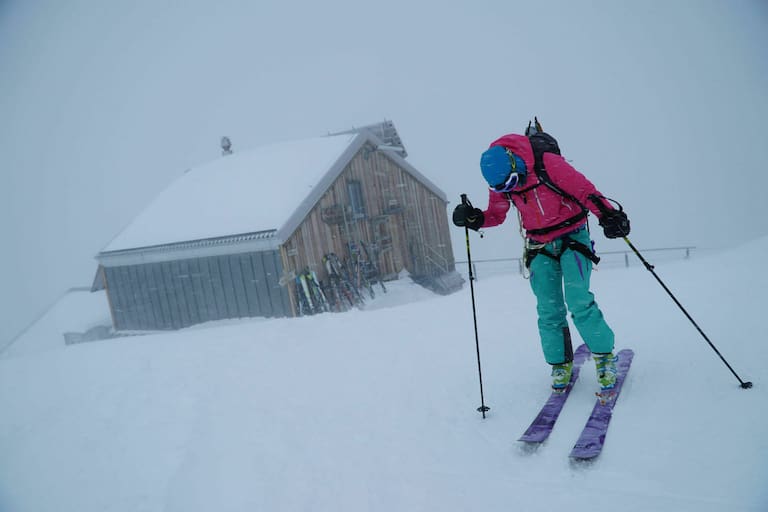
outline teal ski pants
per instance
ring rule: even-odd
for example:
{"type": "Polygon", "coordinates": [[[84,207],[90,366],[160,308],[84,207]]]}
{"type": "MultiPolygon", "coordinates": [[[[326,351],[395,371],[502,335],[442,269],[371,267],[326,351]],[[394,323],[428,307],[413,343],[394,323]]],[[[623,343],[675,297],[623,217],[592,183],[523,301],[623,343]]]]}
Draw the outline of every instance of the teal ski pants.
{"type": "MultiPolygon", "coordinates": [[[[530,263],[530,283],[537,300],[538,324],[542,348],[546,361],[550,364],[557,364],[572,360],[573,353],[566,315],[570,311],[573,323],[592,353],[605,353],[612,352],[614,347],[614,333],[606,323],[590,289],[590,282],[592,263],[586,256],[572,249],[567,248],[563,251],[563,240],[559,238],[547,244],[543,249],[556,258],[551,257],[543,253],[536,255],[530,263]]],[[[570,238],[591,248],[589,232],[584,228],[568,234],[570,238]]]]}

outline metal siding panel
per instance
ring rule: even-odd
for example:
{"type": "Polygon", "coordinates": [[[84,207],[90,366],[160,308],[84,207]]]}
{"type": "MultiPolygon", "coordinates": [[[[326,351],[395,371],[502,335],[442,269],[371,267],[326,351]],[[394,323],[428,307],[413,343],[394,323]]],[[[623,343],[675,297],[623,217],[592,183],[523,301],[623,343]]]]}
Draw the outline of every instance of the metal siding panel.
{"type": "Polygon", "coordinates": [[[192,324],[202,323],[204,316],[200,315],[199,299],[195,285],[195,272],[192,260],[188,259],[180,260],[180,265],[185,276],[182,280],[182,284],[187,302],[192,324]]]}
{"type": "Polygon", "coordinates": [[[218,319],[256,316],[273,317],[290,315],[290,300],[287,288],[279,285],[282,268],[278,251],[261,252],[120,267],[105,268],[116,329],[176,329],[200,322],[218,319]]]}
{"type": "Polygon", "coordinates": [[[126,329],[141,329],[140,324],[141,318],[138,311],[137,302],[137,297],[134,288],[133,276],[132,276],[130,267],[120,267],[120,278],[123,284],[124,295],[125,301],[124,305],[126,329]]]}
{"type": "Polygon", "coordinates": [[[159,329],[159,323],[155,314],[148,281],[149,278],[146,265],[138,265],[133,267],[134,277],[136,280],[136,288],[139,298],[139,308],[141,312],[143,324],[143,329],[159,329]]]}
{"type": "MultiPolygon", "coordinates": [[[[279,313],[283,308],[283,300],[280,293],[283,289],[287,291],[287,287],[283,288],[280,284],[280,272],[278,272],[276,264],[279,258],[277,252],[271,253],[262,253],[261,259],[261,263],[264,268],[264,291],[267,295],[267,299],[269,302],[269,312],[270,316],[283,316],[279,313]]],[[[294,286],[293,280],[288,286],[294,286]]]]}
{"type": "Polygon", "coordinates": [[[248,317],[250,316],[246,292],[244,282],[244,278],[240,263],[240,256],[236,254],[227,257],[230,266],[230,270],[232,274],[232,287],[236,298],[238,314],[238,318],[248,317]]]}
{"type": "Polygon", "coordinates": [[[111,278],[116,301],[115,315],[120,318],[119,329],[126,329],[129,324],[129,309],[128,294],[123,276],[123,271],[122,267],[114,267],[112,270],[112,274],[111,278]]]}
{"type": "Polygon", "coordinates": [[[211,320],[208,314],[207,299],[202,281],[202,274],[199,259],[195,258],[189,260],[191,274],[190,283],[192,287],[197,307],[197,313],[201,323],[211,320]]]}
{"type": "Polygon", "coordinates": [[[160,263],[149,264],[149,272],[151,275],[151,281],[156,290],[157,312],[161,319],[162,329],[172,329],[173,325],[170,313],[170,306],[167,292],[163,277],[163,272],[160,263]]]}
{"type": "Polygon", "coordinates": [[[214,257],[206,258],[211,277],[211,285],[214,291],[214,301],[217,311],[217,319],[227,318],[227,310],[222,278],[218,262],[218,258],[214,257]]]}
{"type": "Polygon", "coordinates": [[[176,269],[173,261],[168,262],[163,262],[162,264],[164,280],[166,287],[169,300],[171,315],[173,322],[174,329],[178,329],[185,326],[184,316],[182,309],[182,305],[178,296],[176,280],[176,269]]]}
{"type": "Polygon", "coordinates": [[[260,252],[251,254],[250,260],[255,278],[255,291],[258,298],[258,302],[261,315],[267,317],[273,316],[273,306],[269,292],[270,283],[264,263],[265,256],[271,253],[260,252]]]}
{"type": "Polygon", "coordinates": [[[159,264],[166,298],[168,306],[169,318],[172,329],[179,329],[182,325],[181,317],[174,287],[173,274],[173,270],[170,262],[164,262],[159,264]]]}
{"type": "Polygon", "coordinates": [[[182,280],[182,277],[184,273],[179,261],[172,261],[170,266],[171,266],[175,297],[178,302],[179,311],[181,323],[181,327],[186,327],[192,325],[187,298],[182,280]]]}
{"type": "Polygon", "coordinates": [[[207,318],[210,320],[217,320],[221,318],[217,309],[216,298],[212,281],[213,278],[209,264],[209,257],[197,259],[200,272],[200,284],[202,288],[202,292],[205,297],[205,305],[207,312],[207,318]]]}
{"type": "Polygon", "coordinates": [[[119,300],[117,296],[116,289],[112,289],[112,284],[110,280],[114,280],[114,273],[112,268],[104,267],[103,269],[104,277],[104,281],[107,285],[105,289],[106,294],[114,328],[117,329],[120,321],[118,314],[119,300]]]}
{"type": "Polygon", "coordinates": [[[258,281],[252,263],[253,252],[246,254],[241,254],[239,258],[240,265],[244,281],[245,290],[248,301],[248,313],[250,317],[260,316],[264,316],[261,310],[261,305],[258,296],[258,281]]]}
{"type": "Polygon", "coordinates": [[[125,329],[138,329],[138,316],[136,310],[136,300],[130,274],[129,267],[119,267],[119,279],[123,293],[123,298],[124,300],[123,307],[125,322],[125,329]]]}
{"type": "Polygon", "coordinates": [[[154,282],[153,272],[150,264],[144,264],[142,266],[144,274],[144,286],[145,294],[148,300],[148,305],[152,312],[152,317],[154,321],[153,329],[159,330],[164,328],[164,320],[161,308],[157,287],[154,282]]]}
{"type": "Polygon", "coordinates": [[[127,267],[120,267],[118,280],[120,281],[121,285],[123,304],[122,308],[124,316],[124,329],[132,329],[136,328],[136,321],[135,302],[129,273],[127,267]]]}
{"type": "Polygon", "coordinates": [[[233,287],[233,280],[228,257],[223,256],[221,257],[217,257],[217,260],[221,274],[221,278],[227,312],[226,318],[238,318],[238,312],[237,301],[233,287]]]}
{"type": "Polygon", "coordinates": [[[110,301],[113,309],[112,313],[116,330],[120,330],[125,328],[124,300],[122,290],[122,284],[118,267],[108,267],[104,269],[108,285],[107,289],[110,297],[110,301]]]}
{"type": "Polygon", "coordinates": [[[125,306],[127,325],[127,329],[139,329],[140,316],[138,312],[137,303],[137,297],[134,288],[133,278],[129,266],[121,267],[121,278],[125,292],[124,296],[126,300],[125,306]]]}
{"type": "Polygon", "coordinates": [[[145,294],[148,299],[150,308],[151,308],[155,322],[154,329],[162,329],[164,322],[163,315],[158,296],[158,289],[154,277],[152,268],[153,264],[145,264],[142,265],[145,294]]]}

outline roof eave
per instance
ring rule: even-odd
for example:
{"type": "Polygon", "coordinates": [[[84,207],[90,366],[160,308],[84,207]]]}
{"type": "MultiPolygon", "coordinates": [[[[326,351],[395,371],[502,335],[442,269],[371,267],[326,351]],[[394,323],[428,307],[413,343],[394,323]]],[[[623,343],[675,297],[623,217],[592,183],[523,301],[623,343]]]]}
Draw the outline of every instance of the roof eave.
{"type": "Polygon", "coordinates": [[[279,242],[275,237],[276,229],[258,232],[219,237],[153,246],[101,252],[95,257],[103,267],[110,267],[163,262],[184,259],[226,255],[235,253],[254,252],[259,252],[275,250],[279,247],[279,242]]]}

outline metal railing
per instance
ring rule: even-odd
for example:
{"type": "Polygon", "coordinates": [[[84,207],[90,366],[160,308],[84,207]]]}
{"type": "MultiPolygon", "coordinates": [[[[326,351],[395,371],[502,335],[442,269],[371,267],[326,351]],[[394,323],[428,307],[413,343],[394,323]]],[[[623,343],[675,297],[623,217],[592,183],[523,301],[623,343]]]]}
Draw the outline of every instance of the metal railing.
{"type": "MultiPolygon", "coordinates": [[[[499,258],[472,260],[473,273],[476,280],[480,274],[484,276],[517,273],[522,275],[524,270],[522,257],[518,258],[499,258]]],[[[642,266],[641,262],[635,258],[633,253],[629,250],[615,251],[597,252],[602,261],[594,269],[642,266]]],[[[692,252],[697,247],[691,246],[643,249],[643,253],[657,252],[654,262],[684,259],[690,259],[692,252]]],[[[468,277],[467,260],[456,260],[456,268],[464,277],[468,277]]]]}

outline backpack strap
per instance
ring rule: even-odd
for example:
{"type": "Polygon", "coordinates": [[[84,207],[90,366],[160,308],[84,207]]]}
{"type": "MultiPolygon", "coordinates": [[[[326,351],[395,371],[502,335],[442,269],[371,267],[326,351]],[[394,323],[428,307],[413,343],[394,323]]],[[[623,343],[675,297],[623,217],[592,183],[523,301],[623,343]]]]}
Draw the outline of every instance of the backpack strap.
{"type": "Polygon", "coordinates": [[[564,252],[568,249],[578,252],[597,265],[601,259],[594,252],[592,248],[578,241],[573,239],[569,235],[562,236],[563,244],[560,254],[556,255],[546,249],[543,245],[539,244],[530,248],[526,248],[525,255],[525,262],[526,268],[530,268],[531,261],[538,255],[541,254],[559,262],[564,252]]]}
{"type": "Polygon", "coordinates": [[[525,192],[542,184],[559,195],[569,200],[575,204],[580,208],[580,212],[569,218],[555,225],[526,231],[533,236],[546,234],[551,232],[575,225],[587,218],[589,211],[576,197],[562,189],[553,182],[549,176],[543,161],[543,154],[549,152],[561,155],[559,147],[556,140],[550,135],[542,131],[538,131],[527,136],[534,154],[534,171],[540,183],[522,191],[517,192],[520,193],[525,192]]]}
{"type": "Polygon", "coordinates": [[[582,254],[596,265],[599,263],[600,259],[594,252],[591,247],[590,247],[567,236],[564,239],[566,247],[564,248],[573,250],[582,254]]]}
{"type": "Polygon", "coordinates": [[[543,228],[526,230],[527,234],[534,236],[547,234],[554,231],[576,225],[583,220],[587,218],[588,214],[588,210],[582,210],[581,212],[555,225],[543,228]]]}

